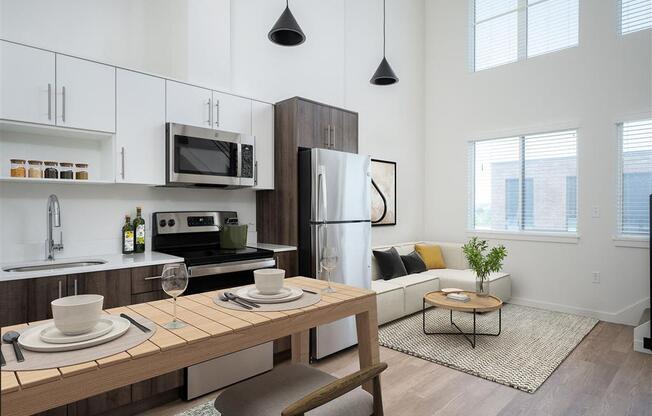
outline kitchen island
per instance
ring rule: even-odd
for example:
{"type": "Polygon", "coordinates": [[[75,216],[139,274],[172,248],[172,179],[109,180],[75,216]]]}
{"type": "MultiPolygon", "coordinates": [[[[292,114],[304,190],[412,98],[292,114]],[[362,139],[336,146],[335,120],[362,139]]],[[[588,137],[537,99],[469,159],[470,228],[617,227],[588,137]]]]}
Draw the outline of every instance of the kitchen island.
{"type": "MultiPolygon", "coordinates": [[[[167,373],[285,336],[292,335],[292,361],[307,363],[309,358],[309,329],[355,314],[359,344],[358,348],[360,367],[367,367],[379,361],[376,298],[375,292],[339,284],[332,284],[338,291],[322,295],[322,300],[313,306],[280,312],[255,312],[231,310],[215,305],[212,299],[218,292],[211,292],[179,297],[179,317],[189,325],[177,330],[167,330],[160,325],[171,320],[171,301],[167,299],[106,310],[112,314],[127,313],[131,316],[148,319],[158,324],[156,333],[147,341],[127,351],[105,358],[73,366],[34,371],[15,372],[1,371],[1,413],[14,416],[33,414],[167,373]]],[[[285,280],[295,286],[317,289],[327,286],[323,281],[301,277],[296,277],[285,280]]],[[[29,324],[21,324],[1,329],[3,333],[29,324]]]]}

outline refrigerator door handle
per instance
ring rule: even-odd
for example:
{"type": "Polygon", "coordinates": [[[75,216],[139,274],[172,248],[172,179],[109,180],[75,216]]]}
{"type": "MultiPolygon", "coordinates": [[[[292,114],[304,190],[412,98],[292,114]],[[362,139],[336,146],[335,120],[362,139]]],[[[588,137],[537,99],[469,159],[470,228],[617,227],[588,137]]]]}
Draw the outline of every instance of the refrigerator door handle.
{"type": "Polygon", "coordinates": [[[319,189],[318,198],[318,209],[317,218],[318,222],[326,222],[328,217],[327,214],[327,195],[325,171],[325,166],[320,165],[318,169],[318,185],[319,189]]]}

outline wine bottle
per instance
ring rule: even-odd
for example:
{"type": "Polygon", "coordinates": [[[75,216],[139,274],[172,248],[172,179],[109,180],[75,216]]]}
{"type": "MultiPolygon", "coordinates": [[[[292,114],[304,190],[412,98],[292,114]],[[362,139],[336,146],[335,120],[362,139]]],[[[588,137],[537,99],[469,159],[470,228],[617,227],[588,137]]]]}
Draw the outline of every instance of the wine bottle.
{"type": "Polygon", "coordinates": [[[145,221],[142,217],[142,208],[137,206],[137,212],[136,217],[133,222],[133,229],[135,233],[135,253],[143,253],[145,250],[145,221]]]}
{"type": "Polygon", "coordinates": [[[122,229],[122,254],[132,254],[134,251],[134,233],[133,228],[131,224],[131,220],[129,215],[125,215],[125,223],[122,229]]]}

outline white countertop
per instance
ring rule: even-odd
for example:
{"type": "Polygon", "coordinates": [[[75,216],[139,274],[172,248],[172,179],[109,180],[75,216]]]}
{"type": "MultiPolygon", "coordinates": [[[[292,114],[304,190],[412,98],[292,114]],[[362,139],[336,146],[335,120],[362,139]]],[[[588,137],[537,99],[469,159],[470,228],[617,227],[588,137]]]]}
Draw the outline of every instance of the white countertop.
{"type": "Polygon", "coordinates": [[[96,265],[32,271],[26,272],[8,272],[4,271],[5,268],[14,267],[40,265],[48,263],[42,260],[38,260],[25,262],[12,262],[0,264],[0,281],[5,281],[25,279],[41,277],[94,272],[129,268],[149,266],[183,262],[184,258],[169,255],[153,251],[148,251],[144,253],[128,255],[118,254],[110,254],[91,256],[68,258],[58,258],[50,263],[54,264],[74,262],[94,261],[103,260],[107,263],[96,265]]]}
{"type": "Polygon", "coordinates": [[[296,246],[292,246],[272,244],[264,243],[258,243],[250,245],[250,247],[253,247],[272,251],[276,253],[277,252],[281,252],[294,251],[298,250],[296,246]]]}

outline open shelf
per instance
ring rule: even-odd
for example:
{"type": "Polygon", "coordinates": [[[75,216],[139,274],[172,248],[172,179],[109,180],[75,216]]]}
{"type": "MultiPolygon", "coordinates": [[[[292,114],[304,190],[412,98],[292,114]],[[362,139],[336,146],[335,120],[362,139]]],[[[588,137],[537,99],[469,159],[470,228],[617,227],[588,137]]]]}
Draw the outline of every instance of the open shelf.
{"type": "Polygon", "coordinates": [[[0,182],[12,182],[35,183],[45,183],[68,184],[115,184],[115,181],[111,180],[76,180],[41,178],[32,178],[10,177],[0,176],[0,182]]]}
{"type": "Polygon", "coordinates": [[[24,123],[0,121],[0,182],[88,184],[106,184],[115,183],[115,177],[114,136],[111,134],[24,123]],[[88,180],[72,180],[37,178],[18,178],[10,176],[11,159],[50,161],[88,164],[88,180]]]}

